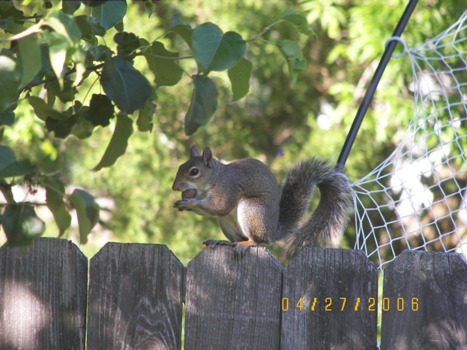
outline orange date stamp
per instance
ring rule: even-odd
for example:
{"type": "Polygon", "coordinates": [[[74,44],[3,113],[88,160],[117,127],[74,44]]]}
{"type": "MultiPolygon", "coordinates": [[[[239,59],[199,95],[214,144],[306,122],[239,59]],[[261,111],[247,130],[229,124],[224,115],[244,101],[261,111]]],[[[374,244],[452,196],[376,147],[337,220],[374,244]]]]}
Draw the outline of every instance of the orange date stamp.
{"type": "MultiPolygon", "coordinates": [[[[342,312],[350,310],[356,312],[361,311],[376,312],[377,310],[378,301],[375,297],[363,298],[348,298],[344,297],[334,298],[330,297],[320,298],[315,297],[311,298],[300,298],[297,300],[291,300],[287,297],[283,297],[281,300],[281,308],[282,312],[286,312],[293,310],[317,312],[321,311],[328,312],[342,312]]],[[[384,297],[381,301],[381,310],[385,312],[393,311],[402,312],[406,311],[419,312],[419,297],[405,298],[401,297],[395,298],[384,297]]]]}

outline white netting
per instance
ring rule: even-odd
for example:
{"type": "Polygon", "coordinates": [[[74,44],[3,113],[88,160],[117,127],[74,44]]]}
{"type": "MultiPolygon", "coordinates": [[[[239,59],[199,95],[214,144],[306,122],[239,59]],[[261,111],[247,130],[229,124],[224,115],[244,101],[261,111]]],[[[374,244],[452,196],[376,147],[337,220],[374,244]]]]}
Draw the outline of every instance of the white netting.
{"type": "Polygon", "coordinates": [[[402,249],[418,249],[434,251],[457,252],[467,255],[467,164],[466,158],[467,142],[467,10],[456,23],[438,36],[413,49],[405,49],[405,55],[410,59],[413,75],[414,110],[411,122],[401,143],[389,157],[369,174],[352,185],[355,197],[357,239],[355,248],[363,250],[380,268],[394,259],[402,249]]]}

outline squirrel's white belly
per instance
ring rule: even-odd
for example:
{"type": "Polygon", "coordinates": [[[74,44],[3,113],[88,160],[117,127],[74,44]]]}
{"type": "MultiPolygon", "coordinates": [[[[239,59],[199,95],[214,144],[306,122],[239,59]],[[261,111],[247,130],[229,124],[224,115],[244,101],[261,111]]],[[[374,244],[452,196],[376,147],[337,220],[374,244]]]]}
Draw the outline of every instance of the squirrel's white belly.
{"type": "Polygon", "coordinates": [[[245,205],[245,201],[241,200],[233,210],[227,215],[219,218],[219,222],[222,230],[229,240],[234,241],[242,241],[247,240],[251,237],[247,234],[246,225],[246,219],[244,215],[245,205]]]}

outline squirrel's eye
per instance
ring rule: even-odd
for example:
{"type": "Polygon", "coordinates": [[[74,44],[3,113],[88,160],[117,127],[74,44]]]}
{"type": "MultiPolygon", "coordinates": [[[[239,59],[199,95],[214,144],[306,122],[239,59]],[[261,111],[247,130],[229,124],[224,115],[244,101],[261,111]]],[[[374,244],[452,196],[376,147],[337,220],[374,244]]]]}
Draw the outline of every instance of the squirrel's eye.
{"type": "Polygon", "coordinates": [[[197,168],[192,168],[191,170],[190,168],[189,175],[191,176],[195,176],[199,174],[199,169],[197,168]]]}

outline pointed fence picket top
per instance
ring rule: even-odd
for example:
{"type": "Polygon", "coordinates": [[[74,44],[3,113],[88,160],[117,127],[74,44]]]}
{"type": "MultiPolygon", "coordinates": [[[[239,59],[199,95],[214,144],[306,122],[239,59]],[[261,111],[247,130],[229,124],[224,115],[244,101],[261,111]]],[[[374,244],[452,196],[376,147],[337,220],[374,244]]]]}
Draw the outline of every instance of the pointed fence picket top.
{"type": "Polygon", "coordinates": [[[465,349],[467,345],[467,265],[464,257],[460,254],[410,251],[405,251],[392,262],[384,271],[384,277],[383,298],[381,303],[382,315],[382,336],[381,349],[465,349]]]}
{"type": "Polygon", "coordinates": [[[361,251],[336,249],[305,248],[298,256],[288,263],[284,271],[283,287],[281,349],[376,349],[377,321],[377,270],[361,251]]]}
{"type": "Polygon", "coordinates": [[[283,269],[265,248],[255,247],[241,250],[226,246],[207,247],[189,263],[186,270],[166,246],[151,244],[125,244],[109,243],[91,259],[89,282],[87,276],[87,259],[72,242],[61,239],[45,238],[36,240],[24,250],[6,247],[0,248],[0,349],[44,350],[53,349],[84,349],[87,335],[87,349],[181,349],[182,319],[182,303],[185,302],[185,349],[344,349],[375,349],[377,341],[376,322],[377,309],[380,304],[382,314],[381,349],[467,349],[467,262],[460,254],[406,251],[388,265],[384,272],[384,293],[378,302],[377,271],[361,251],[334,249],[307,248],[283,269]]]}
{"type": "Polygon", "coordinates": [[[87,349],[181,349],[181,337],[182,307],[184,287],[184,267],[166,246],[150,244],[128,244],[108,243],[91,259],[90,270],[88,333],[87,349]]]}
{"type": "Polygon", "coordinates": [[[279,349],[280,341],[280,304],[282,285],[282,267],[270,254],[267,250],[261,247],[252,247],[243,251],[227,246],[216,246],[206,248],[189,263],[187,268],[185,348],[189,350],[194,349],[265,349],[270,350],[279,349]]]}
{"type": "Polygon", "coordinates": [[[85,342],[86,322],[87,264],[87,259],[72,242],[61,239],[45,238],[37,239],[28,247],[23,250],[4,246],[0,250],[0,349],[20,349],[25,350],[48,349],[84,349],[85,342]]]}

